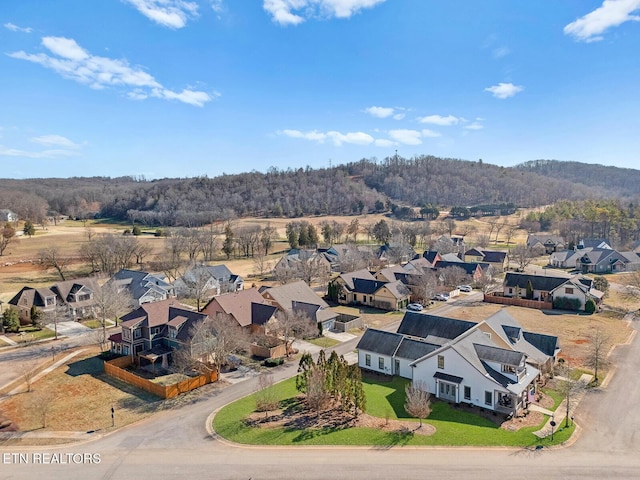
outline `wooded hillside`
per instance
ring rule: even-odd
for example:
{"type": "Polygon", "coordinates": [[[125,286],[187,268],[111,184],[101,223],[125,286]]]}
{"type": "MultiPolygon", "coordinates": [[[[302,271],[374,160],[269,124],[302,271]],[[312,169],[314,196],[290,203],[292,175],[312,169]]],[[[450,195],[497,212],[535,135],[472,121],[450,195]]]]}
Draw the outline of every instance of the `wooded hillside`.
{"type": "Polygon", "coordinates": [[[501,167],[485,163],[427,156],[411,158],[391,157],[378,161],[366,159],[328,169],[279,169],[272,166],[266,173],[254,172],[210,178],[206,177],[149,180],[131,177],[109,178],[105,177],[53,179],[0,180],[0,208],[11,208],[23,218],[38,222],[50,211],[81,218],[94,215],[131,220],[150,225],[194,225],[241,216],[292,217],[307,215],[343,215],[387,210],[393,204],[415,207],[431,204],[446,208],[486,204],[511,203],[521,207],[547,205],[562,200],[577,200],[615,198],[630,203],[640,197],[640,171],[580,163],[536,160],[514,167],[501,167]]]}

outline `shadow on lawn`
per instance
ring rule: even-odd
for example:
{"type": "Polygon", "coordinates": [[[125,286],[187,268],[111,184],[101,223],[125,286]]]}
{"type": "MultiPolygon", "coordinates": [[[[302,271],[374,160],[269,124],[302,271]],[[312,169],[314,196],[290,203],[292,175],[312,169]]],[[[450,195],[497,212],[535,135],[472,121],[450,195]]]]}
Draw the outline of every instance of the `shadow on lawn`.
{"type": "Polygon", "coordinates": [[[91,375],[97,378],[103,373],[104,369],[103,370],[102,360],[97,356],[81,360],[68,364],[65,374],[75,377],[83,375],[91,375]]]}

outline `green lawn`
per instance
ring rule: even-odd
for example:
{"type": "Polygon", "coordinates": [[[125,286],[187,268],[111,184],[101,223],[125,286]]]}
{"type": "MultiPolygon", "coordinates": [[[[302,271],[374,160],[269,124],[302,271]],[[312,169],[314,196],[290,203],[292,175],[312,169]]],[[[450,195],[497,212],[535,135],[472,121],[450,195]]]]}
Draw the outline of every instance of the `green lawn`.
{"type": "Polygon", "coordinates": [[[53,338],[55,335],[54,331],[47,328],[43,328],[39,329],[35,327],[29,327],[21,327],[20,332],[23,335],[11,335],[10,338],[16,342],[21,343],[25,343],[48,338],[53,338]]]}
{"type": "Polygon", "coordinates": [[[316,345],[323,348],[330,348],[340,343],[339,341],[332,338],[321,336],[322,337],[307,340],[308,342],[316,345]]]}
{"type": "MultiPolygon", "coordinates": [[[[552,444],[550,438],[540,440],[532,434],[542,426],[524,428],[514,433],[500,429],[492,422],[480,416],[455,410],[443,402],[434,402],[432,413],[425,423],[433,425],[437,432],[431,436],[394,433],[371,428],[327,429],[317,429],[299,430],[287,428],[251,428],[242,421],[255,410],[255,401],[253,396],[248,396],[223,408],[216,416],[213,424],[215,431],[223,437],[239,443],[267,445],[368,445],[379,446],[402,445],[443,445],[504,446],[525,447],[539,445],[547,446],[552,444]]],[[[380,384],[366,379],[363,383],[367,401],[366,413],[382,418],[412,420],[404,409],[404,387],[408,381],[396,377],[392,382],[380,384]]],[[[295,379],[290,379],[274,386],[279,398],[284,400],[294,398],[298,393],[295,389],[295,379]]],[[[561,443],[571,437],[574,426],[564,429],[559,429],[555,434],[553,444],[561,443]]]]}
{"type": "Polygon", "coordinates": [[[102,328],[102,324],[101,321],[95,319],[92,319],[88,320],[84,320],[80,321],[80,323],[89,328],[93,329],[102,328]]]}
{"type": "Polygon", "coordinates": [[[559,392],[555,390],[547,388],[542,388],[542,392],[549,396],[554,400],[554,404],[552,408],[549,408],[549,410],[554,411],[556,410],[564,398],[564,396],[559,392]]]}

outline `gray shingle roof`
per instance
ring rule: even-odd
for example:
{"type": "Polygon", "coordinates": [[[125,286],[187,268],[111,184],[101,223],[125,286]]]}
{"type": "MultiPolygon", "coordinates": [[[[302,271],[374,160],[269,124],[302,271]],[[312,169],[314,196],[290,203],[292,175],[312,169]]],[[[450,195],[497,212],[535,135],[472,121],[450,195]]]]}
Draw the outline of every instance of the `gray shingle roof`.
{"type": "Polygon", "coordinates": [[[363,350],[388,356],[393,356],[403,339],[403,335],[370,328],[366,330],[356,347],[359,350],[363,350]]]}
{"type": "Polygon", "coordinates": [[[519,366],[522,362],[524,355],[523,353],[511,350],[485,345],[474,344],[478,357],[479,358],[484,361],[488,361],[513,366],[519,366]]]}
{"type": "Polygon", "coordinates": [[[476,325],[476,323],[460,320],[407,311],[404,316],[398,329],[398,333],[421,338],[436,337],[452,340],[471,328],[476,325]]]}
{"type": "Polygon", "coordinates": [[[533,275],[521,273],[508,272],[505,276],[504,285],[507,287],[517,287],[523,289],[527,289],[527,283],[531,280],[531,285],[534,290],[549,292],[561,285],[569,281],[569,277],[544,276],[540,275],[533,275]]]}
{"type": "Polygon", "coordinates": [[[454,383],[460,384],[463,380],[463,379],[464,378],[440,372],[436,372],[433,376],[435,378],[442,379],[442,380],[454,383]]]}
{"type": "Polygon", "coordinates": [[[558,338],[554,336],[546,335],[538,333],[528,332],[523,332],[523,336],[526,341],[548,356],[553,356],[558,345],[558,338]]]}
{"type": "Polygon", "coordinates": [[[401,343],[395,354],[396,357],[402,358],[410,360],[415,360],[434,351],[441,346],[404,337],[401,343]]]}

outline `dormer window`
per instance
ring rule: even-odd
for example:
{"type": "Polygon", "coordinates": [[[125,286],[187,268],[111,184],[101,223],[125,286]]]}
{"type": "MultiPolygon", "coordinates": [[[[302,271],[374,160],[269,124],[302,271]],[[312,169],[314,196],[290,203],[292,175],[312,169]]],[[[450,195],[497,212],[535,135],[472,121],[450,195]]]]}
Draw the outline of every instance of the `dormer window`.
{"type": "Polygon", "coordinates": [[[516,372],[516,367],[515,367],[511,365],[507,365],[503,364],[502,367],[502,372],[504,373],[515,374],[516,372]]]}

